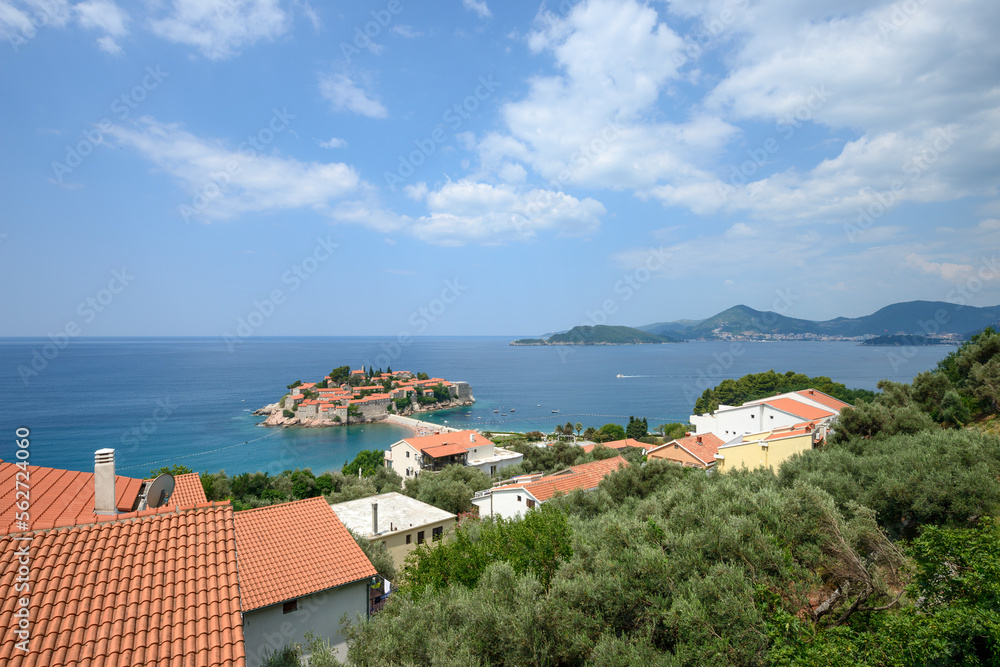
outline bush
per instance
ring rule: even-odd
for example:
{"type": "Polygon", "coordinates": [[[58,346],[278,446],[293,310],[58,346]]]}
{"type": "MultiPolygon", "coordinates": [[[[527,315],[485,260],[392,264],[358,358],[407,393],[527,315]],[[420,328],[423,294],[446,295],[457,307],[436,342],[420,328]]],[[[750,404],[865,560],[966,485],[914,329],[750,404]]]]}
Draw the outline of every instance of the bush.
{"type": "Polygon", "coordinates": [[[282,413],[285,418],[294,418],[295,414],[292,410],[288,409],[284,409],[282,413]]]}

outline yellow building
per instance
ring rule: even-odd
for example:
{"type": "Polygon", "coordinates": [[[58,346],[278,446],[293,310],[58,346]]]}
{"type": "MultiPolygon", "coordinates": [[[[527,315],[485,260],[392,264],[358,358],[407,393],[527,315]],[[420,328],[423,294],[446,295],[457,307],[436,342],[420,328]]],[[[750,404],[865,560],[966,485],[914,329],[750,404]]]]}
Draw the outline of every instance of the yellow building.
{"type": "Polygon", "coordinates": [[[456,522],[456,515],[396,492],[392,492],[331,505],[332,509],[348,528],[374,542],[384,542],[397,568],[401,568],[407,555],[419,545],[441,539],[453,530],[456,522]]]}
{"type": "Polygon", "coordinates": [[[825,441],[826,427],[809,422],[758,433],[744,435],[741,442],[731,442],[720,447],[715,455],[716,462],[715,468],[719,473],[742,468],[751,469],[767,467],[776,472],[780,465],[794,455],[821,446],[825,441]]]}

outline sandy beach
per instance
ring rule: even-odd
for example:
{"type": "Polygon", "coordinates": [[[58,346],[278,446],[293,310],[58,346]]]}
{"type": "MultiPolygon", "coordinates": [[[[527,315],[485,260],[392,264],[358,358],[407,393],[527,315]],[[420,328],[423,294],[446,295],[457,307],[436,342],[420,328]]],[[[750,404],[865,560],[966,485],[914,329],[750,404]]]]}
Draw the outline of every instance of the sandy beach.
{"type": "Polygon", "coordinates": [[[436,433],[453,432],[460,430],[458,429],[422,421],[411,417],[405,417],[393,414],[387,417],[385,421],[391,423],[406,427],[412,430],[415,436],[421,436],[432,435],[436,433]]]}

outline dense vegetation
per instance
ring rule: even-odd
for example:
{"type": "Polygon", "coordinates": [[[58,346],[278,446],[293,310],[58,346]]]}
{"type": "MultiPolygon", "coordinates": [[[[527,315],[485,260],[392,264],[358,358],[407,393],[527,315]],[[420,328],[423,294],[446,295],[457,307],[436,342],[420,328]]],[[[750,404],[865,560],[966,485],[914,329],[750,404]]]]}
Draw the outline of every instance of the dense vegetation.
{"type": "MultiPolygon", "coordinates": [[[[832,665],[994,665],[1000,662],[1000,466],[1000,437],[958,425],[992,418],[1000,405],[1000,336],[986,331],[909,385],[883,383],[882,393],[846,412],[828,447],[792,459],[777,475],[767,470],[709,475],[662,461],[630,466],[606,477],[597,491],[556,498],[515,521],[464,521],[454,537],[418,550],[412,557],[398,592],[382,612],[348,627],[350,664],[359,665],[832,665]]],[[[569,444],[525,455],[525,466],[569,462],[569,444]]]]}
{"type": "Polygon", "coordinates": [[[768,397],[783,393],[808,389],[816,389],[836,398],[852,404],[860,400],[871,400],[874,396],[874,392],[858,389],[849,389],[844,385],[824,376],[811,377],[791,371],[781,374],[771,371],[743,376],[737,380],[725,379],[714,389],[706,389],[696,403],[694,409],[696,415],[714,412],[721,405],[740,405],[745,402],[768,397]]]}

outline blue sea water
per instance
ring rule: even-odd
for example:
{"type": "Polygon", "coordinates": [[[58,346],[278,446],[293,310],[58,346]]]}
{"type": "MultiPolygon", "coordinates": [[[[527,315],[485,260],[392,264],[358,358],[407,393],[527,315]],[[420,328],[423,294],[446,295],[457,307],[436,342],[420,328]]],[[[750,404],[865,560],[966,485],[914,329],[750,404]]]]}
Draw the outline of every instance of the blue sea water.
{"type": "Polygon", "coordinates": [[[909,382],[915,374],[934,367],[953,347],[888,348],[863,346],[850,342],[779,342],[757,343],[701,342],[666,345],[559,347],[510,347],[508,337],[419,337],[401,345],[393,338],[349,337],[311,338],[250,338],[230,350],[220,338],[134,339],[73,339],[61,350],[46,339],[0,339],[0,459],[14,458],[14,432],[19,426],[31,429],[30,463],[76,470],[92,470],[95,449],[114,447],[119,473],[140,477],[161,466],[183,464],[197,471],[270,471],[309,467],[318,472],[337,469],[364,449],[383,449],[409,432],[400,426],[375,424],[319,429],[259,427],[252,410],[279,399],[293,380],[316,381],[338,365],[388,367],[469,382],[477,402],[474,406],[423,414],[422,419],[448,425],[498,431],[550,430],[569,421],[598,427],[608,422],[625,423],[630,415],[647,418],[651,427],[663,421],[686,421],[697,395],[724,379],[772,369],[828,376],[851,387],[874,389],[880,378],[909,382]]]}

